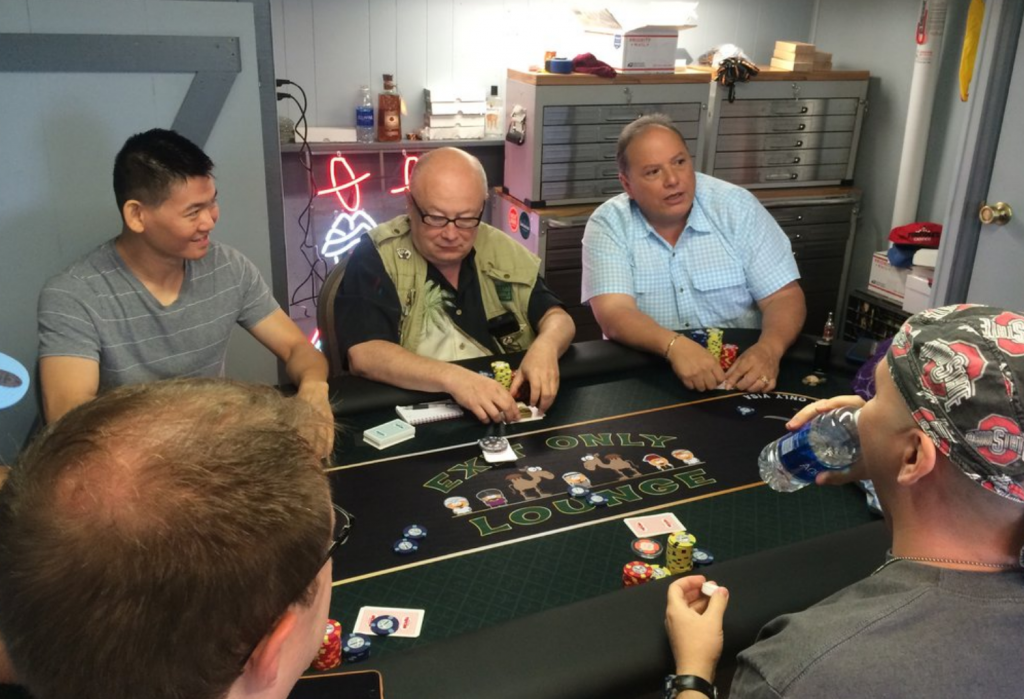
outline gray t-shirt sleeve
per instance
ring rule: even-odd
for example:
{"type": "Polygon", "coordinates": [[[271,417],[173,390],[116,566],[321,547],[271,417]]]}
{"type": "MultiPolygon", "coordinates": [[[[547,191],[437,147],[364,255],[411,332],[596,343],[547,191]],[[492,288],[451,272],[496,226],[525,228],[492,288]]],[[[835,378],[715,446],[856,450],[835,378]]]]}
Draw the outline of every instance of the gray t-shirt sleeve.
{"type": "Polygon", "coordinates": [[[227,256],[239,285],[239,289],[242,296],[242,303],[237,322],[248,331],[274,312],[280,308],[258,269],[251,261],[239,252],[227,246],[221,246],[227,256]]]}
{"type": "Polygon", "coordinates": [[[37,315],[40,357],[61,356],[81,357],[100,361],[100,341],[94,318],[94,314],[87,301],[91,294],[78,280],[66,273],[62,273],[50,279],[44,287],[38,298],[37,315]]]}

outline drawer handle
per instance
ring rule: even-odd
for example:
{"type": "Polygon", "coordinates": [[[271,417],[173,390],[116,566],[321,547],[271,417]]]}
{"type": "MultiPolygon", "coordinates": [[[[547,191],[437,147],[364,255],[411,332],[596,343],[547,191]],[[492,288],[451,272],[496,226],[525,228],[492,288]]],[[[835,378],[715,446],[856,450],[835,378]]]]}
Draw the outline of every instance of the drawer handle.
{"type": "Polygon", "coordinates": [[[794,234],[792,234],[792,239],[795,240],[800,240],[802,236],[802,234],[796,233],[794,234]]]}
{"type": "Polygon", "coordinates": [[[801,162],[801,158],[799,157],[794,157],[792,161],[793,164],[798,164],[801,162]]]}
{"type": "Polygon", "coordinates": [[[618,176],[618,172],[617,168],[612,170],[605,170],[599,175],[604,178],[616,177],[618,176]]]}
{"type": "Polygon", "coordinates": [[[776,218],[777,223],[782,224],[797,223],[802,222],[804,216],[800,215],[795,215],[797,216],[786,218],[776,218]]]}
{"type": "Polygon", "coordinates": [[[780,173],[778,174],[771,174],[766,176],[766,180],[770,181],[787,180],[794,180],[798,179],[798,173],[780,173]]]}
{"type": "Polygon", "coordinates": [[[603,156],[602,156],[604,160],[612,160],[616,158],[616,156],[613,152],[613,154],[607,154],[603,156]]]}
{"type": "Polygon", "coordinates": [[[612,187],[606,187],[600,191],[603,194],[619,194],[623,189],[619,186],[614,186],[612,187]]]}
{"type": "Polygon", "coordinates": [[[772,115],[784,115],[803,114],[807,114],[810,109],[806,106],[801,106],[798,110],[787,107],[777,107],[772,110],[772,115]]]}

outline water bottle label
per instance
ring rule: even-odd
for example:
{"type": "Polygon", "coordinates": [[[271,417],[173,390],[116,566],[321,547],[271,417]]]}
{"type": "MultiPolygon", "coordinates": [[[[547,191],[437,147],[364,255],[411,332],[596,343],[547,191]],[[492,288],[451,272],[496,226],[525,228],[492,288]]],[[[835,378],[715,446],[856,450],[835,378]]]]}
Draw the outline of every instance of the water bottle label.
{"type": "Polygon", "coordinates": [[[356,108],[356,122],[358,127],[368,127],[372,128],[374,125],[374,111],[372,107],[363,107],[361,106],[356,108]]]}
{"type": "Polygon", "coordinates": [[[818,473],[829,470],[827,466],[820,463],[810,442],[810,429],[801,429],[782,438],[779,443],[779,459],[786,470],[795,478],[805,482],[813,482],[818,473]]]}

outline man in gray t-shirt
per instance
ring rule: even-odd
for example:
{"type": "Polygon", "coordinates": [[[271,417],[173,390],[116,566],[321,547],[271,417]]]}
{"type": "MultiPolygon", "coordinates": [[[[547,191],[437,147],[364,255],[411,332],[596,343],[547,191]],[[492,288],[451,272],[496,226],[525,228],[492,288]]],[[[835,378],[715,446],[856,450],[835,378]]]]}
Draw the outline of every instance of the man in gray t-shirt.
{"type": "MultiPolygon", "coordinates": [[[[39,298],[40,376],[45,416],[48,422],[114,386],[181,376],[222,376],[229,334],[237,322],[285,363],[285,370],[298,387],[298,395],[329,416],[331,411],[327,393],[327,362],[273,298],[255,266],[240,253],[209,238],[220,215],[212,162],[200,148],[173,131],[155,129],[130,137],[114,160],[114,191],[123,222],[121,233],[48,281],[39,298]]],[[[328,453],[333,437],[325,434],[324,453],[328,453]]]]}
{"type": "MultiPolygon", "coordinates": [[[[877,394],[867,403],[853,395],[815,402],[796,415],[789,427],[801,426],[817,414],[842,406],[861,407],[858,422],[863,458],[848,471],[818,474],[818,485],[868,477],[873,481],[893,537],[891,552],[872,575],[802,612],[783,616],[765,625],[754,644],[739,655],[730,695],[733,699],[845,697],[1020,697],[1020,630],[1024,625],[1024,428],[1024,314],[984,306],[960,305],[924,311],[906,321],[876,371],[877,394]]],[[[723,618],[730,595],[723,587],[702,594],[705,576],[688,576],[670,585],[666,624],[677,666],[667,683],[666,699],[712,696],[715,666],[723,648],[723,618]]]]}

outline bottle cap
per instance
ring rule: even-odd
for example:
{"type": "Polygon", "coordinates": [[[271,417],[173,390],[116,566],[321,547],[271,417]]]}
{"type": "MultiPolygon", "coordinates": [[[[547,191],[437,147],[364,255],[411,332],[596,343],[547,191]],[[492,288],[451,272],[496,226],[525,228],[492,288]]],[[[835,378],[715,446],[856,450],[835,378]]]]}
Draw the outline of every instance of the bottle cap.
{"type": "Polygon", "coordinates": [[[493,96],[497,96],[498,94],[498,86],[496,85],[492,85],[490,89],[490,95],[493,96]]]}

